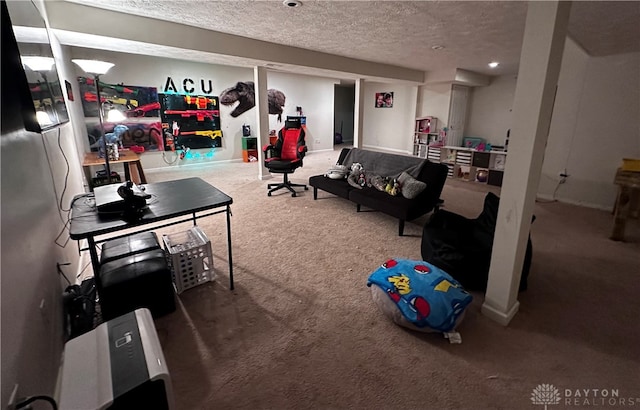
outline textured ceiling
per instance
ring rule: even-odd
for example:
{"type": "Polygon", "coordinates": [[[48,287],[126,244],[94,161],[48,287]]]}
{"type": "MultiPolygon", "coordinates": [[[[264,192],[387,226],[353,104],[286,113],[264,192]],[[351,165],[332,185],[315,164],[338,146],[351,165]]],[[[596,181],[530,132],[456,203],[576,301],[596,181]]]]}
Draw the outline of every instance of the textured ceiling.
{"type": "MultiPolygon", "coordinates": [[[[520,1],[473,1],[469,2],[447,1],[333,1],[301,0],[303,5],[295,8],[285,7],[280,0],[246,1],[225,0],[213,1],[100,0],[70,0],[73,2],[131,14],[171,21],[226,33],[364,60],[428,71],[455,68],[460,68],[491,75],[517,72],[527,7],[527,3],[520,1]],[[487,63],[494,60],[502,63],[497,70],[488,69],[487,63]],[[432,46],[445,46],[440,50],[433,50],[432,46]]],[[[572,7],[569,29],[570,35],[592,55],[604,55],[640,51],[640,2],[575,2],[572,7]]]]}

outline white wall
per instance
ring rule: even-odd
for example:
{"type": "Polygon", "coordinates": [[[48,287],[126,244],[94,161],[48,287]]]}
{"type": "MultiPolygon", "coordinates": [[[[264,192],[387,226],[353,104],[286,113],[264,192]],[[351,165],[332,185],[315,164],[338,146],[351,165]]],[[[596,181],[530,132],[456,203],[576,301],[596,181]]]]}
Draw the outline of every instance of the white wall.
{"type": "Polygon", "coordinates": [[[267,78],[268,88],[274,88],[283,92],[286,97],[285,105],[281,123],[277,123],[277,116],[269,115],[269,128],[277,130],[282,128],[287,115],[296,116],[296,106],[301,106],[307,121],[306,132],[306,143],[309,151],[327,150],[333,148],[334,87],[340,80],[333,79],[298,75],[278,72],[267,72],[267,78]]]}
{"type": "Polygon", "coordinates": [[[488,142],[495,145],[504,145],[506,140],[507,130],[511,129],[512,123],[512,107],[517,79],[515,75],[495,76],[488,87],[470,87],[471,93],[470,99],[472,102],[469,107],[464,135],[466,137],[479,137],[483,138],[488,142]]]}
{"type": "Polygon", "coordinates": [[[573,41],[567,41],[558,88],[558,93],[552,121],[539,190],[539,194],[550,197],[556,189],[559,171],[565,169],[570,176],[557,190],[555,198],[562,201],[598,208],[612,209],[618,188],[613,184],[615,173],[624,158],[640,158],[640,52],[604,57],[588,57],[573,41]]]}
{"type": "Polygon", "coordinates": [[[365,82],[364,93],[364,105],[363,116],[364,120],[363,133],[363,148],[378,149],[406,154],[412,152],[413,136],[413,130],[415,118],[417,95],[417,86],[402,84],[394,84],[370,82],[365,82]],[[393,108],[375,108],[375,94],[379,92],[390,92],[394,92],[393,108]]]}
{"type": "Polygon", "coordinates": [[[436,117],[438,121],[437,126],[438,130],[440,130],[448,125],[448,121],[451,95],[451,83],[440,83],[421,86],[419,87],[418,94],[417,108],[416,117],[429,116],[436,117]]]}
{"type": "MultiPolygon", "coordinates": [[[[640,52],[603,57],[591,57],[571,39],[567,37],[553,113],[538,192],[540,197],[586,206],[610,210],[615,200],[617,189],[613,182],[616,170],[621,164],[623,157],[640,158],[640,62],[640,52]],[[559,172],[565,169],[570,176],[564,184],[559,185],[559,172]]],[[[515,82],[511,76],[503,76],[494,80],[489,87],[474,88],[470,109],[470,117],[465,135],[486,137],[492,143],[503,144],[507,129],[511,127],[511,115],[510,108],[515,90],[515,82]],[[497,133],[499,138],[495,141],[489,136],[497,133]]]]}
{"type": "MultiPolygon", "coordinates": [[[[84,191],[72,124],[68,123],[41,134],[25,131],[18,104],[2,104],[2,135],[0,139],[1,160],[1,274],[1,319],[2,383],[1,402],[5,405],[15,384],[19,384],[19,396],[53,395],[63,347],[62,293],[67,283],[56,273],[56,263],[71,263],[63,268],[72,283],[80,269],[76,244],[63,229],[68,214],[58,209],[60,201],[64,209],[68,208],[73,195],[84,191]],[[63,151],[69,161],[68,177],[64,158],[63,151]],[[68,186],[63,197],[65,178],[68,186]]],[[[15,85],[10,78],[2,77],[2,101],[15,100],[15,85]]],[[[65,67],[57,66],[58,72],[63,85],[67,72],[65,67]]],[[[52,49],[57,61],[60,47],[52,38],[52,49]]],[[[77,109],[76,102],[67,105],[70,116],[77,109]]]]}

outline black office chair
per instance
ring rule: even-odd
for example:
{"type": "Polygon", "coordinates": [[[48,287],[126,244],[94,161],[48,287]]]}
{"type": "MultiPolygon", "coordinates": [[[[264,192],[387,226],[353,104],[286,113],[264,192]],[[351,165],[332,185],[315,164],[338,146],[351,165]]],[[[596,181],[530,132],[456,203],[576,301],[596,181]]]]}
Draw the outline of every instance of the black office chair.
{"type": "Polygon", "coordinates": [[[300,120],[287,120],[284,127],[279,131],[277,140],[275,145],[268,145],[264,146],[263,151],[265,156],[264,165],[271,173],[280,173],[284,174],[284,179],[282,183],[278,183],[268,184],[268,196],[271,196],[273,192],[283,188],[289,189],[292,197],[296,197],[297,194],[293,187],[304,187],[304,190],[308,190],[307,185],[291,183],[288,178],[289,174],[294,172],[298,168],[303,166],[303,159],[307,150],[305,143],[305,133],[300,124],[300,120]]]}
{"type": "MultiPolygon", "coordinates": [[[[470,219],[454,213],[443,210],[436,211],[424,227],[421,245],[421,252],[423,260],[431,263],[448,273],[457,280],[468,290],[486,291],[499,203],[499,197],[492,193],[488,193],[485,198],[483,211],[476,219],[470,219]]],[[[532,261],[532,243],[529,235],[522,271],[519,290],[523,291],[527,289],[527,281],[532,261]]],[[[533,215],[532,222],[536,219],[533,215]]]]}

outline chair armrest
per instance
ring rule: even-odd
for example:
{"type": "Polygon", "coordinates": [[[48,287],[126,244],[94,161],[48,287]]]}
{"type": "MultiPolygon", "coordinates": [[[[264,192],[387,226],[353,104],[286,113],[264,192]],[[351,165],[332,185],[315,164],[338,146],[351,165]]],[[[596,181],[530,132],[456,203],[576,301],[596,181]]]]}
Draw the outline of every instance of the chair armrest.
{"type": "Polygon", "coordinates": [[[276,152],[276,147],[272,145],[268,144],[263,146],[263,150],[265,161],[271,159],[273,159],[277,157],[276,152]]]}

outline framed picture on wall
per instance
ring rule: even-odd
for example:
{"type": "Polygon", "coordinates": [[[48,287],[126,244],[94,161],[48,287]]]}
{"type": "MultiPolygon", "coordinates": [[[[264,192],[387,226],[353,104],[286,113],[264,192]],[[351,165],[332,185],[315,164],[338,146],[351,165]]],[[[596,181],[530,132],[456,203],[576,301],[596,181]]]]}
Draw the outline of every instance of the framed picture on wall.
{"type": "Polygon", "coordinates": [[[375,108],[392,108],[393,106],[393,92],[377,92],[375,98],[375,108]]]}

